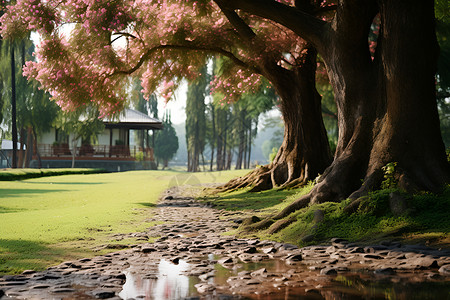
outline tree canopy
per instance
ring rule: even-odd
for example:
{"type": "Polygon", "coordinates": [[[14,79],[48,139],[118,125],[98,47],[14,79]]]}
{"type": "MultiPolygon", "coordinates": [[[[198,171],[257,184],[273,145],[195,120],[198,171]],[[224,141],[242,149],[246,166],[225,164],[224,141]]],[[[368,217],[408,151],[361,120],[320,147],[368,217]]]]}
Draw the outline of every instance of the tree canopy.
{"type": "MultiPolygon", "coordinates": [[[[261,58],[249,52],[248,43],[240,39],[235,30],[217,5],[212,2],[192,1],[104,1],[46,1],[34,0],[32,1],[18,1],[15,6],[10,6],[7,13],[2,17],[2,36],[6,38],[17,38],[32,30],[39,32],[43,41],[36,50],[37,61],[27,63],[24,72],[29,78],[35,78],[46,88],[61,107],[66,110],[72,110],[91,102],[99,106],[102,114],[115,113],[123,108],[126,100],[126,76],[133,73],[140,76],[144,91],[147,97],[157,90],[161,95],[169,99],[177,85],[183,77],[194,79],[198,74],[198,69],[204,64],[206,54],[220,54],[227,57],[233,62],[233,66],[229,71],[227,80],[219,79],[215,83],[216,87],[224,91],[224,96],[228,99],[235,99],[242,91],[251,89],[258,82],[258,76],[253,75],[258,69],[254,64],[261,58]]],[[[301,49],[299,45],[301,40],[290,32],[270,22],[264,22],[249,15],[243,17],[247,23],[255,29],[261,41],[255,41],[252,49],[264,44],[260,51],[269,53],[285,64],[291,64],[301,49]]]]}

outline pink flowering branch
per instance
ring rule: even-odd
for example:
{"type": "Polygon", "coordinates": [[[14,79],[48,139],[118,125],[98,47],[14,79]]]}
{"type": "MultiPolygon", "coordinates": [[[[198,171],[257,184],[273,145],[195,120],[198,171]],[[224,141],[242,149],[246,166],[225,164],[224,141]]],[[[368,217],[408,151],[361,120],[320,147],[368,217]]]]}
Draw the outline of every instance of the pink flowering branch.
{"type": "Polygon", "coordinates": [[[203,51],[211,53],[219,54],[229,58],[237,65],[247,69],[251,70],[255,73],[261,73],[258,67],[252,66],[240,59],[232,53],[223,49],[219,47],[204,47],[196,45],[160,45],[152,48],[146,51],[141,57],[135,66],[130,69],[126,70],[120,70],[114,71],[111,75],[123,74],[128,75],[132,74],[142,67],[145,62],[148,61],[152,54],[158,51],[161,51],[167,49],[184,51],[182,50],[197,51],[203,51]]]}

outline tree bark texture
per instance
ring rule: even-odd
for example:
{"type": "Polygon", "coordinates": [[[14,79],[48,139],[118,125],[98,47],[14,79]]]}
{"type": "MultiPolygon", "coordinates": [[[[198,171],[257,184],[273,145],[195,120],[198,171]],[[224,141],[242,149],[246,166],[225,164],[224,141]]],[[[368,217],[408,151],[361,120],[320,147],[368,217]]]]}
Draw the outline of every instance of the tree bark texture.
{"type": "Polygon", "coordinates": [[[325,171],[309,194],[298,199],[279,213],[251,226],[254,230],[271,226],[270,231],[275,232],[280,228],[278,220],[311,203],[319,203],[327,201],[340,201],[347,198],[356,199],[381,186],[383,179],[383,166],[393,162],[397,163],[395,174],[399,188],[409,192],[423,190],[438,192],[450,181],[450,165],[447,161],[441,134],[436,102],[435,76],[438,52],[435,30],[434,1],[410,0],[338,0],[335,16],[331,22],[326,22],[297,8],[284,5],[274,0],[250,0],[246,1],[230,0],[215,0],[231,9],[239,9],[277,22],[289,28],[316,47],[325,62],[329,78],[334,89],[338,115],[339,137],[334,161],[325,171]],[[376,14],[380,15],[381,27],[373,60],[368,45],[368,37],[376,14]]]}
{"type": "MultiPolygon", "coordinates": [[[[282,23],[315,45],[324,60],[331,83],[334,89],[338,113],[339,136],[335,159],[309,194],[299,199],[271,219],[279,219],[310,203],[320,203],[326,201],[339,201],[348,197],[355,199],[367,194],[371,190],[379,188],[383,178],[382,167],[391,162],[397,162],[396,176],[400,188],[410,192],[421,190],[439,192],[450,180],[450,167],[446,159],[444,146],[439,128],[439,121],[436,102],[435,79],[438,51],[435,30],[433,1],[409,0],[348,1],[342,0],[338,2],[336,14],[332,22],[328,24],[315,23],[316,29],[307,24],[312,19],[294,8],[287,9],[303,21],[295,23],[286,19],[282,23]],[[380,14],[381,26],[374,58],[370,55],[367,37],[376,14],[380,14]]],[[[248,11],[278,21],[284,17],[279,12],[261,11],[261,5],[256,11],[247,6],[248,11]]],[[[259,223],[259,228],[270,225],[270,220],[259,223]]],[[[275,2],[262,0],[266,5],[275,2]]],[[[247,5],[259,1],[245,1],[247,5]]],[[[233,0],[235,6],[241,6],[233,0]]]]}
{"type": "Polygon", "coordinates": [[[253,192],[270,189],[274,187],[286,187],[303,184],[315,179],[331,162],[331,156],[326,132],[323,122],[321,111],[321,98],[315,87],[316,51],[311,47],[305,55],[302,65],[297,67],[293,70],[287,70],[273,64],[267,64],[264,69],[264,74],[272,83],[280,97],[280,108],[285,125],[283,142],[275,158],[269,165],[261,167],[243,177],[231,181],[221,188],[227,190],[250,186],[253,192]]]}
{"type": "MultiPolygon", "coordinates": [[[[398,162],[397,176],[399,181],[399,187],[410,192],[425,190],[438,192],[450,178],[450,173],[439,128],[439,121],[435,97],[435,75],[438,52],[438,47],[434,31],[434,10],[432,1],[379,1],[379,8],[360,14],[364,16],[355,27],[355,19],[335,17],[336,32],[333,36],[330,50],[323,54],[335,92],[338,109],[340,137],[338,141],[336,158],[319,183],[312,191],[311,198],[312,202],[334,201],[346,198],[358,198],[373,189],[379,188],[383,177],[382,167],[391,162],[398,162]],[[354,28],[366,28],[366,33],[378,10],[381,18],[381,26],[377,50],[373,62],[367,47],[367,36],[354,28]],[[354,37],[350,44],[348,36],[354,37]]],[[[337,11],[337,16],[363,11],[363,3],[356,7],[343,7],[337,11]]]]}

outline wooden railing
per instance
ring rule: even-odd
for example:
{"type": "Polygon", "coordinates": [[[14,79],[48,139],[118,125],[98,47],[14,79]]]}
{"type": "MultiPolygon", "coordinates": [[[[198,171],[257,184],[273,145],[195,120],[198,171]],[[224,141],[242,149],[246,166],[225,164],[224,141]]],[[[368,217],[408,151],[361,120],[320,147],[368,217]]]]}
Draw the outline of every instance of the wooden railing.
{"type": "MultiPolygon", "coordinates": [[[[113,145],[114,146],[104,145],[83,145],[80,147],[76,147],[76,158],[106,159],[115,159],[113,160],[122,159],[133,160],[154,161],[154,157],[153,148],[144,148],[137,146],[113,145]]],[[[68,144],[51,145],[49,144],[39,144],[38,149],[39,153],[42,158],[65,159],[71,158],[73,153],[68,144]]]]}

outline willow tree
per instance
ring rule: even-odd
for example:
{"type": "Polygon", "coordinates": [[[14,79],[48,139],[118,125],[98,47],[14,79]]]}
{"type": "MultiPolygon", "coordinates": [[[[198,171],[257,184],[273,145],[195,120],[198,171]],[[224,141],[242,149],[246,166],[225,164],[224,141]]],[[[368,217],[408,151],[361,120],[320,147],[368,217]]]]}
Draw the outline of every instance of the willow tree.
{"type": "MultiPolygon", "coordinates": [[[[183,77],[190,79],[195,78],[207,55],[218,55],[229,58],[233,63],[227,78],[216,83],[226,97],[225,101],[235,101],[243,91],[251,91],[262,75],[270,81],[280,97],[280,108],[286,125],[283,144],[273,163],[242,179],[241,184],[255,186],[255,190],[266,189],[278,185],[287,185],[293,182],[302,183],[314,178],[328,166],[331,160],[328,143],[320,109],[320,96],[315,89],[314,75],[316,67],[316,50],[296,35],[275,23],[247,14],[241,14],[210,1],[184,1],[166,0],[150,1],[132,0],[110,1],[52,0],[46,1],[35,0],[31,1],[19,1],[2,19],[2,34],[7,38],[31,30],[37,30],[42,35],[42,43],[36,52],[39,59],[34,63],[28,63],[25,69],[27,75],[40,81],[63,109],[69,110],[78,108],[88,102],[98,105],[103,115],[113,114],[123,109],[126,97],[126,77],[131,74],[141,77],[143,88],[147,96],[157,91],[168,100],[183,77]],[[70,36],[65,36],[60,29],[67,22],[74,25],[70,36]]],[[[317,14],[321,16],[321,7],[317,7],[317,14]]]]}

